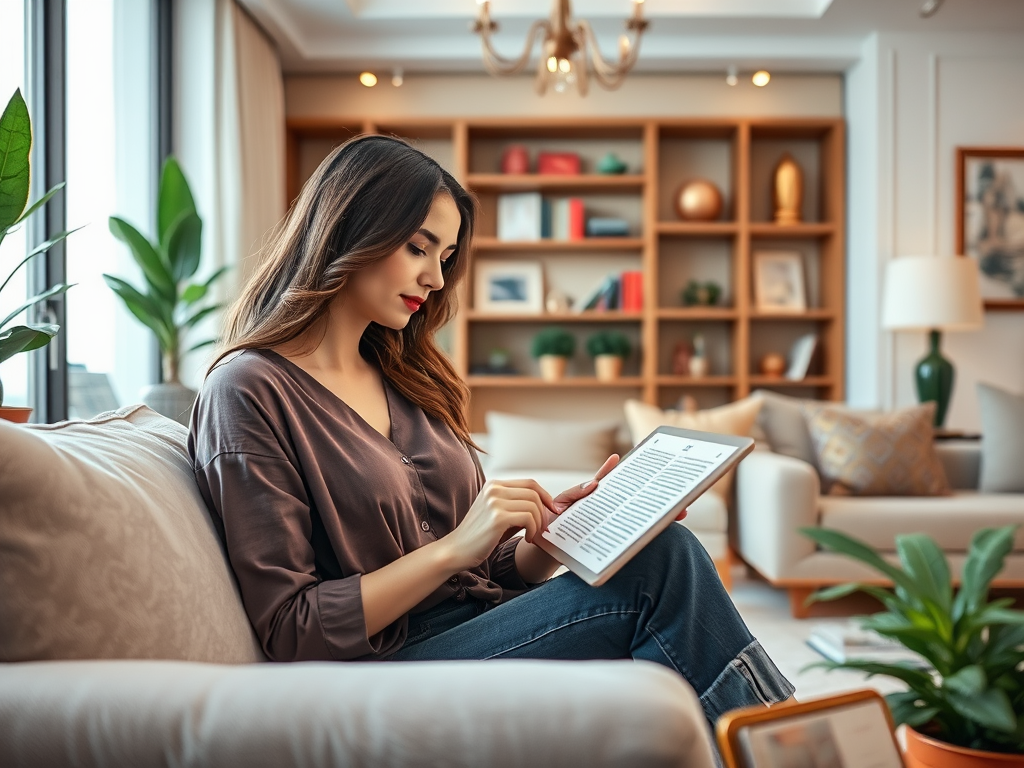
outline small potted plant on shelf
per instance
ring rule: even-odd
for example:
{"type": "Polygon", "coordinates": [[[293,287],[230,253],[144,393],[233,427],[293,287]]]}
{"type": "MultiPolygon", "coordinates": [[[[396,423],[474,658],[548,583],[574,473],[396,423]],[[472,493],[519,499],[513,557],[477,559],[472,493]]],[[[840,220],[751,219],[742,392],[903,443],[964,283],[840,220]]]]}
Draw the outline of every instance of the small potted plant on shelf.
{"type": "MultiPolygon", "coordinates": [[[[63,183],[56,185],[32,205],[27,207],[30,185],[30,156],[32,140],[31,122],[27,106],[19,89],[13,94],[0,118],[0,183],[0,245],[9,232],[17,228],[32,214],[38,210],[62,187],[63,183]]],[[[60,326],[51,323],[19,325],[12,324],[16,317],[26,310],[41,302],[65,292],[70,286],[63,282],[25,300],[0,320],[0,363],[20,353],[44,347],[57,335],[60,326]]],[[[18,270],[33,258],[42,254],[67,237],[68,232],[61,232],[32,249],[12,270],[0,286],[0,293],[8,285],[18,270]]],[[[0,381],[0,419],[22,423],[27,422],[32,408],[3,406],[3,387],[0,381]]]]}
{"type": "Polygon", "coordinates": [[[189,185],[177,161],[172,157],[165,162],[161,176],[157,207],[157,240],[150,241],[128,222],[113,216],[109,219],[110,230],[115,237],[127,245],[144,278],[144,288],[140,290],[118,277],[103,274],[104,281],[122,300],[133,315],[154,332],[162,355],[162,383],[146,387],[141,399],[154,410],[187,425],[192,405],[197,393],[180,381],[180,363],[185,354],[215,343],[215,339],[207,339],[185,348],[185,338],[188,332],[205,318],[222,308],[222,304],[209,304],[205,301],[213,284],[228,268],[223,266],[202,282],[191,282],[200,265],[202,225],[189,185]]]}
{"type": "Polygon", "coordinates": [[[622,332],[612,331],[601,331],[589,337],[586,344],[588,353],[594,358],[597,378],[602,381],[612,381],[620,377],[625,359],[631,354],[632,348],[629,340],[622,332]]]}
{"type": "Polygon", "coordinates": [[[576,339],[571,333],[557,326],[553,326],[542,329],[534,338],[532,345],[532,354],[539,362],[541,378],[547,381],[557,381],[564,378],[568,359],[575,353],[576,339]]]}
{"type": "Polygon", "coordinates": [[[934,541],[924,534],[906,534],[895,537],[900,567],[887,561],[872,546],[834,530],[802,527],[801,531],[821,546],[842,553],[871,567],[893,583],[895,590],[862,583],[843,584],[815,592],[811,600],[833,600],[858,591],[870,594],[881,602],[887,610],[862,619],[862,627],[897,641],[923,658],[932,667],[929,671],[907,662],[885,663],[864,660],[826,661],[814,665],[834,669],[843,668],[896,678],[907,685],[907,690],[886,696],[896,724],[907,724],[907,768],[971,765],[1024,766],[1024,611],[1011,609],[1013,598],[987,600],[991,580],[1002,570],[1006,555],[1012,551],[1016,526],[981,529],[974,534],[962,569],[960,589],[954,590],[946,556],[934,541]]]}

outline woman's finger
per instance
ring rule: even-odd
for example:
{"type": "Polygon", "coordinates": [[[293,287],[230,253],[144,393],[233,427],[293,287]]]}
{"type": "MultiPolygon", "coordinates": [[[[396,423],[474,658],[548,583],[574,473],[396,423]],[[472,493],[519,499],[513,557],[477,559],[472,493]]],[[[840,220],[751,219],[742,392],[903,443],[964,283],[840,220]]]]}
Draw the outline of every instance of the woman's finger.
{"type": "Polygon", "coordinates": [[[540,497],[541,503],[551,509],[554,502],[549,492],[533,479],[514,479],[512,480],[496,481],[496,485],[505,488],[512,488],[532,490],[540,497]]]}
{"type": "Polygon", "coordinates": [[[618,454],[611,454],[592,479],[571,488],[558,495],[553,501],[553,511],[559,514],[577,501],[593,492],[601,480],[615,467],[619,460],[618,454]]]}

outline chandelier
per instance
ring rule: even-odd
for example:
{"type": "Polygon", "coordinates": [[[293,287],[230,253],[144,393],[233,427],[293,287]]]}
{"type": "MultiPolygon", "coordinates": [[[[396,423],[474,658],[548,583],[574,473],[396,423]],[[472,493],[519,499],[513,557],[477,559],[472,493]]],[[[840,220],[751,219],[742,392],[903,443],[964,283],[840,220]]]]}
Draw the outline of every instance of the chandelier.
{"type": "Polygon", "coordinates": [[[550,82],[555,92],[563,92],[575,84],[581,95],[587,95],[589,84],[588,79],[591,73],[601,86],[609,90],[617,89],[638,59],[640,38],[648,25],[642,14],[643,0],[633,0],[633,13],[626,23],[626,28],[633,36],[621,35],[619,42],[619,57],[617,62],[607,62],[601,54],[592,28],[586,20],[573,21],[570,0],[555,0],[550,20],[536,20],[528,31],[523,51],[517,59],[506,59],[496,52],[492,44],[492,35],[499,27],[490,18],[490,0],[478,0],[480,14],[473,26],[473,32],[481,35],[484,66],[493,75],[511,75],[522,71],[530,60],[535,38],[540,37],[542,45],[535,86],[538,93],[544,94],[550,82]]]}

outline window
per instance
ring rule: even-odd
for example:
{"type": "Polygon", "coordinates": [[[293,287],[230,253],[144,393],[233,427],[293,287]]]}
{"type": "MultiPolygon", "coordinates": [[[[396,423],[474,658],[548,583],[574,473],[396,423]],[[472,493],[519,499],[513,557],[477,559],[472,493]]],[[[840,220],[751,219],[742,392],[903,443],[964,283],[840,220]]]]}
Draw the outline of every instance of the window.
{"type": "MultiPolygon", "coordinates": [[[[3,21],[4,44],[0,46],[0,111],[5,106],[17,88],[25,89],[25,51],[24,42],[26,38],[25,0],[0,0],[0,17],[3,21]]],[[[19,354],[0,364],[0,381],[4,386],[3,403],[10,406],[25,406],[29,404],[29,354],[19,354]]],[[[7,279],[8,274],[27,252],[25,227],[21,227],[7,236],[0,248],[0,283],[7,279]]],[[[4,317],[27,298],[27,271],[23,266],[0,294],[0,318],[4,317]]],[[[33,187],[30,193],[30,200],[34,200],[43,192],[33,187]]],[[[25,322],[24,313],[19,319],[25,322]]]]}

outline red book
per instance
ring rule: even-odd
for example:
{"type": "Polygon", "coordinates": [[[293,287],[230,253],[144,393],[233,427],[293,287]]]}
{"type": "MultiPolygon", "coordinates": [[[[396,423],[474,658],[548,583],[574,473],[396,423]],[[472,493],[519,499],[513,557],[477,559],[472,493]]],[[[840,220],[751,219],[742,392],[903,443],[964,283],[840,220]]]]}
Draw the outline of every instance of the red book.
{"type": "Polygon", "coordinates": [[[568,202],[569,212],[568,240],[582,240],[585,236],[585,213],[583,200],[579,198],[570,198],[568,202]]]}
{"type": "Polygon", "coordinates": [[[567,175],[576,175],[581,173],[581,164],[579,155],[572,153],[541,152],[538,154],[537,171],[540,174],[567,175]]]}
{"type": "Polygon", "coordinates": [[[631,312],[638,312],[643,310],[643,273],[640,271],[624,271],[621,276],[621,307],[622,311],[631,312]]]}

